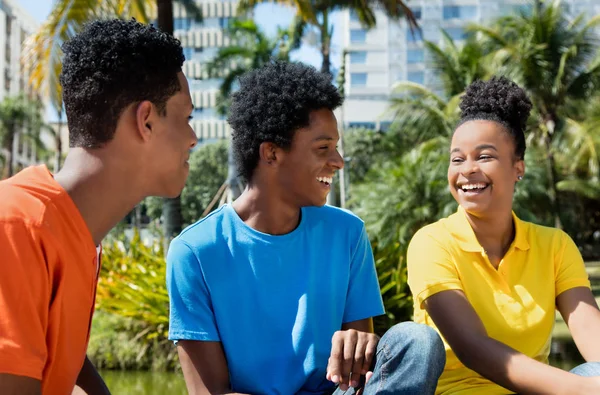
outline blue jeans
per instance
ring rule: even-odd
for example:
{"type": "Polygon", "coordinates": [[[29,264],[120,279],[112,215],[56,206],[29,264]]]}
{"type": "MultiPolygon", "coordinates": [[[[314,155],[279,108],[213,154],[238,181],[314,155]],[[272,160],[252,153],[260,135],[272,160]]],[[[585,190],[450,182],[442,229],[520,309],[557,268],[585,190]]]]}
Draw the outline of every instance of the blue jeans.
{"type": "MultiPolygon", "coordinates": [[[[443,343],[439,335],[430,327],[412,322],[404,322],[391,327],[379,341],[372,370],[374,374],[364,388],[363,395],[377,394],[382,395],[390,394],[407,395],[425,395],[434,394],[438,380],[444,369],[446,356],[443,343]]],[[[346,391],[337,388],[332,395],[354,395],[354,389],[350,388],[346,391]]]]}
{"type": "Polygon", "coordinates": [[[576,375],[587,377],[591,377],[600,376],[600,362],[589,362],[580,365],[571,370],[571,373],[578,374],[576,375]]]}

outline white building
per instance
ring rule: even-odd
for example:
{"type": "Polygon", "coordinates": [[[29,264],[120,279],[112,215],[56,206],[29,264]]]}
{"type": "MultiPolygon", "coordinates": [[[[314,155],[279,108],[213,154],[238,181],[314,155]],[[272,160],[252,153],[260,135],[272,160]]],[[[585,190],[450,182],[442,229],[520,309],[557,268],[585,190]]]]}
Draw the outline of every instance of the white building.
{"type": "MultiPolygon", "coordinates": [[[[35,19],[24,10],[20,6],[16,0],[0,0],[0,101],[9,96],[16,96],[22,93],[31,96],[35,95],[28,83],[28,76],[24,69],[22,61],[22,53],[24,40],[36,30],[38,25],[35,19]]],[[[36,155],[31,145],[22,140],[20,133],[16,134],[13,144],[13,167],[26,166],[36,162],[36,155]]]]}
{"type": "Polygon", "coordinates": [[[37,27],[37,21],[18,5],[16,0],[0,0],[0,69],[1,73],[0,82],[0,100],[7,96],[16,95],[28,89],[27,79],[21,61],[21,56],[23,47],[23,43],[27,36],[35,31],[37,27]]]}
{"type": "Polygon", "coordinates": [[[181,41],[186,59],[183,70],[189,81],[192,98],[195,108],[193,115],[194,119],[191,123],[199,139],[204,140],[219,139],[228,137],[230,128],[225,119],[216,112],[216,100],[221,80],[208,77],[206,65],[217,53],[219,49],[230,45],[230,41],[225,31],[230,18],[235,18],[238,4],[236,0],[196,0],[202,11],[203,19],[200,23],[191,18],[183,7],[177,3],[174,3],[174,35],[181,41]]]}
{"type": "MultiPolygon", "coordinates": [[[[389,20],[382,12],[376,12],[377,26],[370,30],[364,30],[355,15],[348,11],[342,12],[341,19],[343,30],[344,48],[349,52],[346,61],[346,98],[342,114],[344,124],[349,127],[360,126],[385,130],[389,126],[390,117],[383,115],[388,107],[391,87],[398,81],[405,80],[425,85],[435,91],[440,90],[440,84],[436,80],[433,70],[427,67],[427,55],[424,49],[423,40],[440,43],[442,27],[456,41],[460,41],[465,35],[464,27],[470,23],[484,23],[501,16],[517,12],[521,9],[533,6],[530,0],[409,0],[409,4],[415,15],[422,30],[422,35],[412,35],[404,19],[398,22],[389,20]]],[[[584,13],[591,16],[600,14],[600,0],[563,0],[563,4],[572,15],[584,13]]]]}

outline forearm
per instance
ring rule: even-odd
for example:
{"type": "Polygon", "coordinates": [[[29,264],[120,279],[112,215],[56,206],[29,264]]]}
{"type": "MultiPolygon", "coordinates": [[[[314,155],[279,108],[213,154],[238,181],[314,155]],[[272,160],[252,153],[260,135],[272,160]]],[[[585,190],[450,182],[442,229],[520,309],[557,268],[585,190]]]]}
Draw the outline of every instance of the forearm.
{"type": "Polygon", "coordinates": [[[77,380],[76,384],[89,395],[110,395],[110,391],[99,374],[94,366],[88,358],[86,357],[83,365],[77,380]]]}
{"type": "Polygon", "coordinates": [[[466,366],[492,381],[506,388],[521,394],[553,394],[557,395],[568,394],[588,393],[586,389],[587,381],[583,378],[537,361],[487,336],[478,336],[470,340],[468,345],[461,347],[467,351],[458,356],[461,361],[466,366]]]}

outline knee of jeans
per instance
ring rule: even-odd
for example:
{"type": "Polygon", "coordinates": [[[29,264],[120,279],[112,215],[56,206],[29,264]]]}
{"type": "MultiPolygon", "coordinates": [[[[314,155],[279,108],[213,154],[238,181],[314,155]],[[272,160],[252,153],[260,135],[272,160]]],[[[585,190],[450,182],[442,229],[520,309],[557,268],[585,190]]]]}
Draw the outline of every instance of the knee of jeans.
{"type": "Polygon", "coordinates": [[[408,346],[416,352],[424,356],[434,360],[443,359],[445,364],[445,351],[443,342],[437,332],[429,326],[412,322],[404,322],[395,325],[387,331],[381,339],[379,344],[392,344],[404,347],[408,346]]]}
{"type": "Polygon", "coordinates": [[[593,377],[600,376],[600,362],[588,362],[578,366],[571,370],[571,373],[581,376],[586,377],[593,377]]]}

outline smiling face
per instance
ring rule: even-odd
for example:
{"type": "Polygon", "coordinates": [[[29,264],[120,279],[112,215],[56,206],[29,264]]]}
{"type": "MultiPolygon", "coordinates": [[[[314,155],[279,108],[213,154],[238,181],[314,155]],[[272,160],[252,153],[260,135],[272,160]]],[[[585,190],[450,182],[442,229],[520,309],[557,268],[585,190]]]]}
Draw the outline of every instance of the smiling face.
{"type": "Polygon", "coordinates": [[[327,109],[322,109],[311,112],[309,126],[297,130],[294,135],[290,149],[280,151],[281,159],[276,176],[278,183],[288,198],[300,207],[307,206],[321,206],[325,204],[335,172],[343,167],[343,160],[336,148],[339,138],[336,119],[332,111],[327,109]]]}
{"type": "Polygon", "coordinates": [[[478,120],[467,122],[458,127],[453,136],[451,145],[450,164],[448,170],[448,181],[452,195],[462,208],[468,213],[479,216],[484,216],[493,212],[503,212],[511,210],[515,184],[520,176],[524,175],[524,162],[515,156],[515,145],[511,136],[499,122],[478,120]]]}

